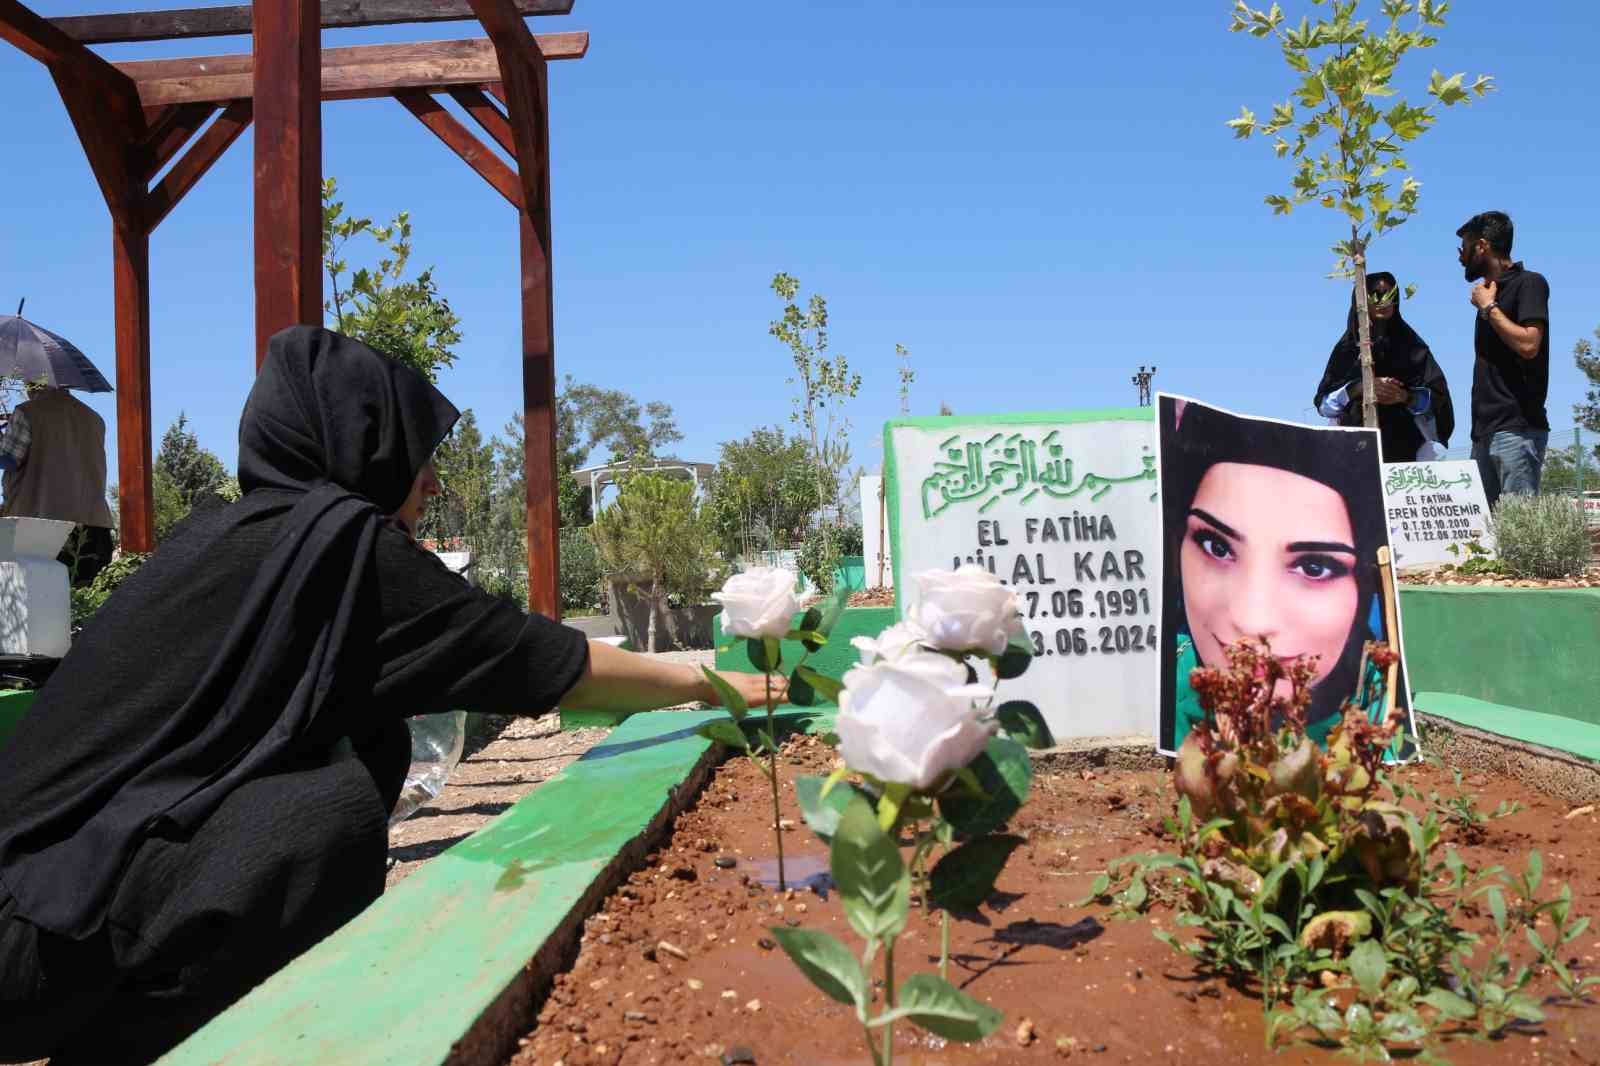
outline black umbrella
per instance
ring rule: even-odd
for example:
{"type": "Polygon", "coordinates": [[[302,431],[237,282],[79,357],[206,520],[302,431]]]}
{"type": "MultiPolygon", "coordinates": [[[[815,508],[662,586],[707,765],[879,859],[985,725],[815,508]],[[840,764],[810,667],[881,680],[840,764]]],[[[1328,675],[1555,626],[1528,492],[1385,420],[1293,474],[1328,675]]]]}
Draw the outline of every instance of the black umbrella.
{"type": "Polygon", "coordinates": [[[112,392],[112,387],[88,358],[69,341],[22,318],[20,304],[16,316],[0,316],[0,374],[15,377],[27,382],[40,382],[57,387],[78,389],[90,392],[112,392]]]}

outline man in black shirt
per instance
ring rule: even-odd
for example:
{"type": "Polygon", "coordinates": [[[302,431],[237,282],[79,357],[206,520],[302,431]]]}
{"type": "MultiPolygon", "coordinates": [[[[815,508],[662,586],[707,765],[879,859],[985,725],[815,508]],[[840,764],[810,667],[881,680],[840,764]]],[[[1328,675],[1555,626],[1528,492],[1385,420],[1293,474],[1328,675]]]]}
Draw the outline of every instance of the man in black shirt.
{"type": "Polygon", "coordinates": [[[1490,508],[1503,493],[1537,494],[1549,431],[1545,406],[1549,377],[1548,283],[1544,277],[1512,261],[1513,221],[1503,212],[1489,211],[1476,215],[1456,231],[1462,242],[1458,255],[1468,281],[1477,282],[1469,296],[1478,314],[1474,339],[1476,357],[1472,395],[1472,424],[1473,456],[1479,466],[1490,508]]]}

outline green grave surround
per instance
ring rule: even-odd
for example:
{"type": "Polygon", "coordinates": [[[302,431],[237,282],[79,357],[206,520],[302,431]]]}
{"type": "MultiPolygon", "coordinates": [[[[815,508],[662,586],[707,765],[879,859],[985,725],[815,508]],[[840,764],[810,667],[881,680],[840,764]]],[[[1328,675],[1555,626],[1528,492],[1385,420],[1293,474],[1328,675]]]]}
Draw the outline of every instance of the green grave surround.
{"type": "Polygon", "coordinates": [[[37,690],[0,690],[0,746],[4,745],[22,718],[31,707],[37,694],[37,690]]]}
{"type": "MultiPolygon", "coordinates": [[[[417,1066],[504,1061],[533,1023],[535,998],[567,961],[587,916],[642,860],[652,840],[695,798],[721,752],[693,731],[723,711],[640,714],[623,723],[607,739],[476,833],[424,865],[345,926],[273,976],[162,1059],[163,1066],[274,1066],[286,1062],[324,1062],[350,1066],[417,1066]]],[[[809,712],[790,710],[781,719],[787,729],[815,729],[827,721],[809,712]]]]}

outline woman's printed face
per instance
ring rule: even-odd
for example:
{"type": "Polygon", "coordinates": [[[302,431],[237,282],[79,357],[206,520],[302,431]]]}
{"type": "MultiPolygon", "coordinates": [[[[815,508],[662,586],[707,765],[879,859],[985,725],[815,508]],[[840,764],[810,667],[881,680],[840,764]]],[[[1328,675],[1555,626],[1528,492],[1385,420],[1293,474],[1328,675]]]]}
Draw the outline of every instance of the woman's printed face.
{"type": "Polygon", "coordinates": [[[1191,506],[1180,554],[1180,568],[1187,619],[1200,661],[1213,666],[1225,666],[1224,647],[1243,638],[1265,638],[1279,657],[1317,657],[1316,683],[1324,679],[1338,663],[1358,611],[1357,562],[1350,519],[1344,500],[1330,487],[1301,475],[1271,467],[1222,462],[1204,475],[1191,506]]]}

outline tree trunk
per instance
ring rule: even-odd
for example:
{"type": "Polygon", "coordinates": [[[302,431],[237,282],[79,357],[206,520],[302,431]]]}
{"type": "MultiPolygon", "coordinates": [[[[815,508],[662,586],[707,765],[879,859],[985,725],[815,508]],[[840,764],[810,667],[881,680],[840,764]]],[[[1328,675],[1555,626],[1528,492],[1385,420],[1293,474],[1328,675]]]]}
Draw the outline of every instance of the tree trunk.
{"type": "Polygon", "coordinates": [[[1374,391],[1374,380],[1372,350],[1366,281],[1366,266],[1363,245],[1359,242],[1356,229],[1352,226],[1352,260],[1355,272],[1355,297],[1361,377],[1363,427],[1376,428],[1378,424],[1374,391]]]}
{"type": "Polygon", "coordinates": [[[646,637],[646,646],[643,650],[648,653],[655,651],[658,618],[662,611],[662,600],[660,590],[660,582],[658,577],[652,577],[651,592],[646,637]]]}

